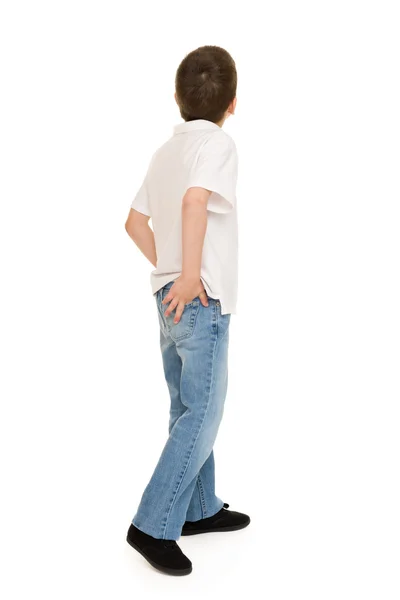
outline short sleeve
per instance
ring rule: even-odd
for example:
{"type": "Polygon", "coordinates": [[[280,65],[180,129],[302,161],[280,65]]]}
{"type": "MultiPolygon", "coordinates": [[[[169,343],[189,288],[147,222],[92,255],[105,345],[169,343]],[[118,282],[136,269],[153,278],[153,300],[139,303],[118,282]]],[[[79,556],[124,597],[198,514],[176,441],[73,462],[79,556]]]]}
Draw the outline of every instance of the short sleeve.
{"type": "Polygon", "coordinates": [[[147,176],[146,176],[135,196],[131,204],[131,208],[132,208],[145,215],[151,217],[151,213],[150,209],[148,189],[147,182],[147,176]]]}
{"type": "Polygon", "coordinates": [[[131,208],[132,208],[145,215],[151,217],[150,201],[149,196],[149,188],[148,184],[151,171],[154,161],[156,153],[151,157],[146,174],[139,189],[136,194],[131,204],[131,208]]]}
{"type": "Polygon", "coordinates": [[[238,161],[236,147],[234,141],[226,133],[221,131],[213,134],[209,139],[202,147],[199,154],[198,159],[192,170],[187,187],[201,187],[212,192],[211,193],[208,201],[207,210],[218,213],[228,213],[236,205],[236,189],[238,161]]]}

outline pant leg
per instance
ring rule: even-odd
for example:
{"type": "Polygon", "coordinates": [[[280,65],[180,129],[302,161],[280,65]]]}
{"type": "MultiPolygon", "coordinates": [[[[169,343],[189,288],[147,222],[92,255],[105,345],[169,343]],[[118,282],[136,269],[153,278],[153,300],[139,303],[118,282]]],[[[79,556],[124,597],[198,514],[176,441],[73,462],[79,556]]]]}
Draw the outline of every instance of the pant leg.
{"type": "MultiPolygon", "coordinates": [[[[169,387],[172,394],[170,423],[174,419],[167,442],[152,477],[143,494],[137,513],[132,521],[136,527],[156,538],[178,539],[192,499],[197,492],[203,516],[202,502],[206,502],[206,494],[202,498],[198,480],[199,472],[208,459],[204,472],[206,478],[214,472],[212,450],[222,416],[227,384],[227,365],[228,335],[230,315],[221,315],[219,302],[210,298],[209,307],[203,307],[198,298],[185,307],[180,323],[173,325],[173,315],[165,318],[160,311],[163,341],[163,357],[167,361],[166,368],[171,374],[169,387]],[[181,415],[177,401],[177,378],[170,359],[177,362],[173,347],[181,361],[180,400],[184,409],[181,415]]],[[[223,504],[212,491],[211,500],[215,503],[208,509],[210,515],[218,511],[223,504]]]]}
{"type": "Polygon", "coordinates": [[[214,452],[212,451],[200,470],[196,479],[196,483],[190,501],[186,516],[186,521],[195,521],[212,516],[222,508],[223,502],[220,498],[216,496],[215,489],[215,463],[214,452]]]}
{"type": "MultiPolygon", "coordinates": [[[[215,491],[215,464],[214,453],[213,450],[199,471],[186,516],[186,521],[196,521],[211,516],[217,512],[223,504],[222,500],[217,497],[215,491]]],[[[174,345],[170,345],[166,350],[163,356],[165,374],[169,389],[171,402],[169,424],[169,432],[170,434],[178,418],[182,416],[186,410],[185,405],[181,402],[180,393],[180,383],[182,363],[174,345]]]]}
{"type": "MultiPolygon", "coordinates": [[[[215,495],[215,463],[214,454],[213,450],[199,471],[186,516],[186,521],[195,521],[212,516],[223,506],[222,500],[215,495]]],[[[169,435],[178,418],[182,416],[187,409],[181,400],[180,388],[182,371],[182,362],[175,345],[166,337],[161,329],[160,336],[160,342],[162,353],[164,372],[170,395],[170,404],[169,435]]]]}

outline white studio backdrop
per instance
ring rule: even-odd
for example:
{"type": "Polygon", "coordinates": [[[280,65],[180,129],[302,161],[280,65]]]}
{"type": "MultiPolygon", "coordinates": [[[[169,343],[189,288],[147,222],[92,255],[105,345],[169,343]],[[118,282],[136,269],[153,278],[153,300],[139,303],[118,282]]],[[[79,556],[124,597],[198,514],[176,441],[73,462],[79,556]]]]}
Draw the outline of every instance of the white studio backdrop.
{"type": "Polygon", "coordinates": [[[396,1],[214,2],[32,2],[2,1],[0,19],[1,81],[1,368],[1,596],[10,600],[28,597],[53,598],[253,598],[325,600],[399,599],[399,338],[399,133],[399,15],[396,1]],[[181,545],[194,563],[192,576],[176,580],[157,574],[125,542],[126,531],[167,436],[168,400],[159,351],[157,315],[149,284],[150,267],[124,231],[124,223],[151,156],[181,120],[173,97],[175,71],[184,54],[203,44],[223,45],[236,60],[239,81],[237,111],[225,124],[239,151],[240,282],[238,314],[232,318],[229,395],[216,447],[217,493],[234,508],[251,514],[252,527],[232,535],[183,539],[181,545]]]}

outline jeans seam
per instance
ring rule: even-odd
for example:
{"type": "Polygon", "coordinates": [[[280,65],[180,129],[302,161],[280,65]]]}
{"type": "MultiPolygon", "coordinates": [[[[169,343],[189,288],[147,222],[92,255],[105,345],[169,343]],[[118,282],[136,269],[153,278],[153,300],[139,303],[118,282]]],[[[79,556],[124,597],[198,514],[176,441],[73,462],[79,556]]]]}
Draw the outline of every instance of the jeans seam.
{"type": "Polygon", "coordinates": [[[185,466],[179,480],[168,510],[162,532],[162,536],[165,540],[165,535],[167,530],[169,518],[180,488],[192,458],[194,449],[201,432],[209,407],[212,388],[213,375],[215,354],[217,343],[217,336],[214,336],[213,345],[212,355],[211,359],[210,380],[208,387],[208,392],[207,405],[201,420],[200,426],[196,434],[190,449],[188,458],[185,466]]]}
{"type": "Polygon", "coordinates": [[[205,518],[207,514],[207,509],[205,499],[204,489],[201,478],[200,474],[198,474],[197,481],[197,483],[199,491],[200,499],[202,514],[202,518],[205,518]]]}

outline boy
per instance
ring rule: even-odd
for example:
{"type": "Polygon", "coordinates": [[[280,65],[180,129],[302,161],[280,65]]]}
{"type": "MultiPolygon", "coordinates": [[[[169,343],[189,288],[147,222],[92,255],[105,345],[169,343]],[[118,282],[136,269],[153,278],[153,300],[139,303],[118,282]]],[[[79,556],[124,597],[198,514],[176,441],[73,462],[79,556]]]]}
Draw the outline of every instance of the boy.
{"type": "Polygon", "coordinates": [[[213,447],[222,415],[227,386],[227,359],[230,316],[236,309],[237,263],[237,225],[236,202],[237,154],[234,142],[222,129],[223,122],[235,111],[237,77],[235,63],[225,50],[216,46],[203,46],[188,54],[177,69],[175,98],[184,122],[175,126],[172,137],[153,154],[145,179],[134,200],[125,226],[128,233],[142,252],[156,268],[151,274],[152,291],[157,304],[164,371],[171,399],[168,440],[127,533],[127,541],[158,570],[175,575],[184,575],[192,572],[192,564],[175,542],[181,536],[217,531],[231,531],[245,528],[251,522],[247,515],[227,510],[228,506],[215,495],[213,447]],[[153,230],[147,224],[151,217],[153,230]]]}

